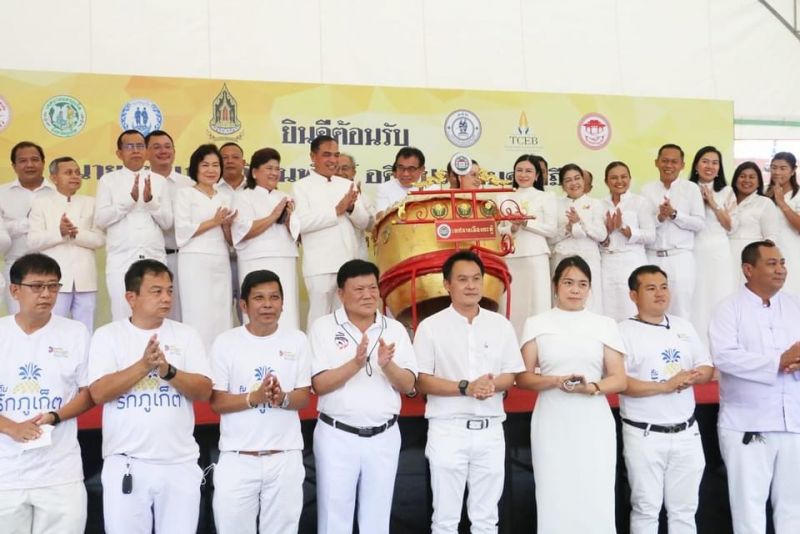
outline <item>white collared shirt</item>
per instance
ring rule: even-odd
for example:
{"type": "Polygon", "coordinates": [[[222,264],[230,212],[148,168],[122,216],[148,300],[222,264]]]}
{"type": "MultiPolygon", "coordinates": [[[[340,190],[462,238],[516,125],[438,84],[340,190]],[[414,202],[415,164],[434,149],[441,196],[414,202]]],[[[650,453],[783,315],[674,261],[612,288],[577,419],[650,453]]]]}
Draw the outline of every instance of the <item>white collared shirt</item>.
{"type": "Polygon", "coordinates": [[[0,214],[4,222],[6,230],[11,238],[11,245],[4,257],[8,267],[14,261],[28,252],[27,236],[29,229],[28,217],[33,199],[50,197],[57,194],[55,187],[48,179],[44,179],[41,185],[34,190],[30,190],[22,186],[17,178],[10,183],[0,186],[0,214]]]}
{"type": "Polygon", "coordinates": [[[391,178],[390,180],[381,184],[377,187],[376,200],[375,198],[374,210],[376,213],[385,211],[388,208],[398,202],[402,201],[408,194],[412,190],[412,186],[406,187],[402,186],[397,178],[391,178]]]}
{"type": "Polygon", "coordinates": [[[376,426],[384,424],[394,416],[400,414],[401,404],[400,393],[395,389],[378,364],[379,339],[395,344],[394,364],[417,375],[417,364],[408,334],[404,326],[395,320],[376,312],[375,320],[364,333],[351,323],[344,308],[340,307],[333,313],[317,319],[308,331],[312,350],[312,376],[327,370],[339,367],[354,357],[364,334],[368,337],[367,351],[370,365],[361,369],[341,387],[329,393],[319,396],[318,407],[319,411],[352,426],[376,426]]]}
{"type": "Polygon", "coordinates": [[[227,196],[230,200],[230,205],[232,205],[234,197],[236,193],[245,189],[246,187],[247,180],[243,178],[240,183],[235,189],[228,184],[223,178],[219,178],[221,179],[215,184],[215,188],[221,193],[227,196]]]}
{"type": "Polygon", "coordinates": [[[245,260],[269,257],[295,257],[299,255],[296,241],[299,234],[299,222],[295,212],[291,217],[288,225],[283,223],[273,223],[261,234],[245,240],[244,236],[251,230],[254,220],[269,216],[284,197],[292,198],[284,192],[277,189],[269,190],[259,186],[252,189],[245,188],[234,195],[233,208],[238,212],[231,229],[233,244],[240,259],[245,260]]]}
{"type": "Polygon", "coordinates": [[[588,250],[598,250],[599,243],[605,240],[607,236],[604,218],[604,205],[600,200],[584,195],[576,199],[565,197],[558,199],[557,215],[558,225],[558,231],[552,240],[554,252],[562,255],[581,254],[588,250]],[[567,231],[568,225],[567,212],[570,208],[574,208],[580,219],[578,223],[571,225],[571,230],[567,231]]]}
{"type": "Polygon", "coordinates": [[[509,195],[498,195],[499,208],[502,213],[508,210],[515,212],[518,208],[521,213],[534,216],[534,219],[529,219],[513,234],[515,251],[507,257],[516,258],[540,255],[550,255],[550,249],[547,240],[555,237],[558,230],[558,199],[551,192],[544,192],[532,187],[519,188],[513,193],[509,195]]]}
{"type": "MultiPolygon", "coordinates": [[[[471,323],[451,306],[425,319],[419,324],[414,341],[414,345],[420,372],[453,381],[467,380],[472,381],[488,373],[496,376],[506,373],[517,373],[525,370],[513,326],[505,317],[497,313],[481,308],[471,323]]],[[[465,396],[444,396],[428,395],[425,418],[446,418],[499,417],[505,419],[502,392],[498,392],[490,398],[483,400],[465,396]]]]}
{"type": "Polygon", "coordinates": [[[660,180],[648,183],[642,187],[641,194],[649,200],[653,206],[656,228],[656,237],[652,244],[646,246],[647,250],[657,251],[678,249],[693,250],[696,233],[702,231],[705,226],[705,214],[704,203],[698,186],[694,183],[687,180],[678,178],[673,181],[668,190],[660,180]],[[664,201],[665,197],[669,198],[672,206],[676,211],[676,216],[674,220],[667,218],[660,223],[657,218],[659,207],[664,201]]]}
{"type": "Polygon", "coordinates": [[[737,228],[729,234],[729,238],[749,242],[766,239],[777,241],[779,230],[779,213],[774,204],[769,198],[753,193],[739,203],[736,210],[739,223],[737,228]]]}
{"type": "Polygon", "coordinates": [[[183,252],[201,253],[229,257],[228,246],[221,226],[214,227],[199,235],[194,235],[202,223],[214,217],[219,207],[230,208],[228,197],[215,190],[214,196],[210,198],[204,193],[193,187],[185,187],[177,189],[174,204],[174,225],[176,245],[183,252]]]}
{"type": "Polygon", "coordinates": [[[628,238],[620,231],[613,231],[608,237],[608,246],[601,248],[601,252],[610,253],[628,252],[639,250],[644,251],[645,246],[652,243],[655,238],[655,219],[651,203],[644,197],[629,191],[621,195],[619,203],[615,206],[610,196],[603,200],[604,214],[614,213],[618,208],[622,215],[622,225],[630,229],[632,237],[628,238]]]}

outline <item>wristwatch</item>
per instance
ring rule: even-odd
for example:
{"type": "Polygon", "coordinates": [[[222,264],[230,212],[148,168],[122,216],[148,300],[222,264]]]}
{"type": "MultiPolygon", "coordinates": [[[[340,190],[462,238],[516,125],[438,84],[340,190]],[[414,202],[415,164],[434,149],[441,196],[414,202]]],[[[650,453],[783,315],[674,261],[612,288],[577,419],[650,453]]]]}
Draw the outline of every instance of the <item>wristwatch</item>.
{"type": "Polygon", "coordinates": [[[458,384],[458,389],[461,396],[466,396],[469,383],[469,381],[465,380],[461,380],[458,384]]]}
{"type": "Polygon", "coordinates": [[[159,377],[165,381],[169,381],[174,378],[177,372],[177,369],[171,364],[169,364],[167,373],[163,376],[159,377]]]}
{"type": "Polygon", "coordinates": [[[289,393],[285,391],[284,396],[284,397],[280,405],[281,410],[282,409],[287,409],[289,406],[290,402],[289,393]]]}
{"type": "Polygon", "coordinates": [[[602,392],[599,387],[599,385],[595,382],[590,382],[590,385],[592,385],[595,387],[595,391],[590,394],[593,396],[597,396],[602,394],[602,392]]]}

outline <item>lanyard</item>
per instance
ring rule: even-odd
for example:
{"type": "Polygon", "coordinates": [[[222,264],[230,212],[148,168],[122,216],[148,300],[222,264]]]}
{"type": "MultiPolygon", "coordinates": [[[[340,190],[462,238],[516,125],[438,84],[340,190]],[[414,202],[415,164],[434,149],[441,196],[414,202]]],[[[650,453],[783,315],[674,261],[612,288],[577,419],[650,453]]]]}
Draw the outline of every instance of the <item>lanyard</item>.
{"type": "MultiPolygon", "coordinates": [[[[371,361],[371,356],[377,346],[386,327],[386,321],[385,317],[381,316],[381,327],[379,335],[372,347],[367,354],[365,369],[366,374],[371,377],[373,372],[371,361]]],[[[335,313],[334,316],[336,323],[353,341],[357,348],[360,343],[350,332],[347,328],[346,324],[338,322],[338,318],[335,313]]]]}

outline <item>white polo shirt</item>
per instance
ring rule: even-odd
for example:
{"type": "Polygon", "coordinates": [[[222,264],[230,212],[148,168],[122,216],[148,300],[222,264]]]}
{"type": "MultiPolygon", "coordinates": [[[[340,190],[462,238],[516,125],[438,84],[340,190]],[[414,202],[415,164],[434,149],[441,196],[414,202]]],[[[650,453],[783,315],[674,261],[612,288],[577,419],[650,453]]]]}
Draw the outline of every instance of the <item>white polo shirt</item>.
{"type": "MultiPolygon", "coordinates": [[[[258,389],[264,378],[270,374],[276,376],[283,391],[288,392],[311,385],[311,349],[305,334],[299,330],[279,329],[271,335],[262,337],[251,334],[243,325],[221,333],[215,340],[211,349],[211,360],[214,389],[232,394],[239,394],[258,389]]],[[[303,445],[299,415],[296,410],[286,410],[262,404],[255,408],[221,415],[219,450],[225,451],[303,450],[303,445]]]]}
{"type": "MultiPolygon", "coordinates": [[[[626,348],[625,362],[626,374],[641,381],[665,382],[681,371],[693,369],[702,366],[713,366],[708,349],[700,339],[696,331],[690,322],[676,316],[668,315],[664,326],[647,324],[633,319],[627,319],[619,322],[619,329],[626,348]]],[[[694,414],[695,406],[694,392],[690,389],[685,391],[642,397],[619,396],[621,416],[634,421],[664,425],[676,424],[686,421],[694,414]]]]}
{"type": "MultiPolygon", "coordinates": [[[[515,332],[510,322],[500,314],[482,308],[471,323],[451,306],[427,318],[420,323],[415,336],[414,345],[420,372],[453,381],[467,380],[472,381],[489,372],[496,376],[505,373],[517,373],[525,370],[515,332]]],[[[505,420],[502,391],[483,401],[467,396],[444,396],[428,395],[425,414],[426,418],[500,417],[505,420]]]]}
{"type": "MultiPolygon", "coordinates": [[[[159,378],[158,369],[154,369],[129,390],[103,405],[103,457],[116,454],[122,454],[159,463],[180,463],[198,459],[199,449],[193,436],[194,426],[193,404],[167,382],[159,378]]],[[[92,339],[89,358],[89,384],[108,374],[125,369],[141,359],[148,341],[153,334],[157,334],[158,340],[168,362],[179,370],[211,377],[210,367],[199,334],[189,326],[167,319],[156,330],[143,330],[133,325],[128,318],[110,323],[96,330],[92,339]]]]}
{"type": "MultiPolygon", "coordinates": [[[[361,427],[380,426],[401,412],[401,394],[395,390],[378,363],[378,342],[381,337],[387,344],[395,343],[394,363],[417,374],[417,364],[408,334],[404,326],[395,320],[376,312],[375,322],[367,329],[368,344],[367,349],[370,365],[361,369],[341,387],[329,393],[319,396],[318,410],[349,425],[361,427]],[[370,367],[372,372],[371,376],[367,373],[370,367]]],[[[345,310],[342,306],[333,313],[317,319],[310,328],[309,335],[312,351],[312,376],[327,370],[339,367],[354,357],[363,334],[348,318],[345,310]]]]}
{"type": "MultiPolygon", "coordinates": [[[[45,326],[29,335],[20,328],[13,314],[0,319],[0,415],[17,422],[28,420],[39,414],[59,410],[75,397],[79,387],[87,386],[87,362],[89,334],[85,326],[80,322],[53,315],[45,326]]],[[[77,419],[73,418],[56,425],[51,434],[52,442],[50,446],[23,451],[21,445],[6,434],[0,434],[0,490],[40,488],[83,480],[81,453],[77,438],[77,419]]]]}

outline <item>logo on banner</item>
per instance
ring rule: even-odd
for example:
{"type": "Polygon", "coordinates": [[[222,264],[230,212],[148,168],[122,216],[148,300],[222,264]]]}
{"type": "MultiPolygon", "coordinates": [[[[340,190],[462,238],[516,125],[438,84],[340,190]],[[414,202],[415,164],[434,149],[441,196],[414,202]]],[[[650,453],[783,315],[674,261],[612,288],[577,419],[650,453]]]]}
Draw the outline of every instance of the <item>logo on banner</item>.
{"type": "Polygon", "coordinates": [[[4,131],[8,126],[10,122],[11,118],[11,110],[9,105],[5,99],[0,96],[0,132],[4,131]]]}
{"type": "Polygon", "coordinates": [[[445,241],[449,242],[493,239],[496,235],[496,226],[493,219],[487,220],[467,220],[461,221],[455,220],[435,223],[435,230],[437,241],[445,241]]]}
{"type": "Polygon", "coordinates": [[[43,124],[48,131],[52,134],[59,137],[69,137],[73,136],[82,130],[86,122],[86,114],[84,106],[76,99],[70,96],[60,95],[49,99],[43,106],[41,117],[43,124]]]}
{"type": "MultiPolygon", "coordinates": [[[[242,125],[239,119],[238,110],[238,103],[224,83],[222,88],[213,100],[211,118],[209,122],[209,129],[223,138],[229,138],[241,130],[242,125]]],[[[235,139],[240,139],[243,134],[239,134],[235,139]]],[[[210,138],[215,139],[214,135],[209,135],[210,138]]]]}
{"type": "Polygon", "coordinates": [[[123,107],[120,113],[120,125],[123,130],[136,129],[145,136],[151,132],[161,128],[163,121],[163,116],[161,110],[153,101],[146,99],[135,99],[127,102],[123,107]]]}
{"type": "Polygon", "coordinates": [[[507,137],[505,148],[510,149],[522,149],[539,148],[539,138],[535,133],[530,126],[525,112],[523,110],[520,114],[517,125],[507,137]]]}
{"type": "Polygon", "coordinates": [[[583,145],[588,148],[594,150],[598,150],[604,148],[610,142],[612,131],[610,123],[608,119],[599,113],[590,113],[581,118],[578,122],[577,130],[578,136],[583,145]]]}
{"type": "Polygon", "coordinates": [[[444,126],[445,134],[448,140],[454,145],[461,148],[466,148],[474,145],[480,138],[482,131],[481,123],[477,116],[471,111],[462,109],[453,112],[446,118],[444,126]]]}

